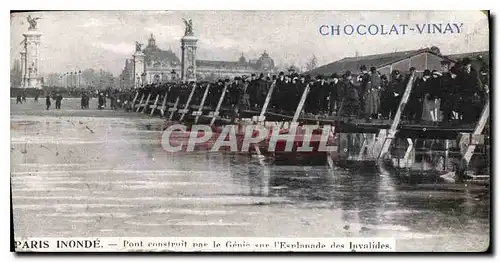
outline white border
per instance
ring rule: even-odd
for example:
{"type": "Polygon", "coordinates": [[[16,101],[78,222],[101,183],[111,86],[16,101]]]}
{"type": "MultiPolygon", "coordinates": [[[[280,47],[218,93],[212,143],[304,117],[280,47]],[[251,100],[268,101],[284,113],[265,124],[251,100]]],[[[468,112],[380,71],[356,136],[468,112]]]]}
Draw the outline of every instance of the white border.
{"type": "MultiPolygon", "coordinates": [[[[201,0],[173,1],[169,2],[165,1],[139,0],[141,1],[105,0],[66,1],[48,0],[43,1],[29,0],[22,1],[1,1],[11,10],[137,10],[179,10],[183,9],[192,10],[240,10],[244,9],[257,10],[357,10],[462,10],[492,10],[492,14],[498,14],[494,8],[498,1],[492,0],[481,0],[468,1],[446,0],[385,1],[381,0],[377,1],[364,0],[352,1],[311,0],[305,1],[281,1],[259,0],[246,1],[236,0],[205,1],[201,0]]],[[[3,232],[0,246],[3,250],[2,255],[7,257],[7,261],[15,259],[14,255],[6,252],[10,247],[10,236],[9,209],[10,145],[10,135],[9,131],[10,125],[10,106],[9,102],[0,103],[2,116],[1,131],[2,156],[0,165],[8,170],[3,171],[2,191],[1,197],[4,216],[0,216],[3,232]]],[[[9,26],[10,21],[7,9],[1,24],[4,37],[0,41],[1,45],[0,49],[5,58],[1,71],[5,73],[10,71],[10,44],[10,37],[5,37],[10,30],[9,26]]],[[[210,259],[266,259],[278,260],[303,259],[311,259],[308,257],[296,257],[282,256],[269,258],[259,257],[225,257],[217,258],[213,256],[198,256],[193,259],[205,260],[210,259]]],[[[5,102],[10,95],[9,91],[10,87],[9,77],[4,77],[4,83],[0,89],[1,95],[5,102]]],[[[81,259],[92,261],[103,259],[121,260],[136,257],[110,256],[99,258],[85,256],[81,259]]],[[[175,260],[186,259],[186,257],[149,256],[145,258],[175,260]]],[[[49,261],[56,259],[80,259],[79,257],[49,257],[45,256],[36,258],[49,261]]],[[[460,259],[471,260],[471,256],[463,256],[459,257],[438,257],[439,261],[460,259]]],[[[336,260],[343,258],[337,257],[315,257],[315,259],[336,260]]],[[[375,257],[369,259],[401,259],[401,257],[375,257]]],[[[495,71],[491,74],[499,76],[499,69],[495,65],[495,71]]],[[[498,35],[498,24],[494,28],[493,35],[498,35]]],[[[500,89],[493,92],[496,99],[500,94],[500,89]]],[[[498,212],[494,223],[498,229],[498,212]]],[[[364,256],[350,259],[367,260],[364,256]]],[[[493,201],[495,211],[499,201],[493,201]]],[[[495,188],[500,179],[495,178],[495,188]]],[[[496,111],[493,115],[498,123],[496,111]]],[[[420,256],[412,259],[422,259],[420,256]]],[[[497,173],[493,171],[493,176],[497,173]]],[[[27,259],[35,258],[32,256],[27,259]]],[[[495,85],[492,89],[496,89],[495,85]]]]}

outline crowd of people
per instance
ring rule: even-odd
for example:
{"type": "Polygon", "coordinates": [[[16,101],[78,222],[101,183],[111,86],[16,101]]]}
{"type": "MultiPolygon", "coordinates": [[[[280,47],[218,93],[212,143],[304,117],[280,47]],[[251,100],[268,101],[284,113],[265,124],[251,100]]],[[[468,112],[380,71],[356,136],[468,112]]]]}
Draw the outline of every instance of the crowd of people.
{"type": "MultiPolygon", "coordinates": [[[[460,120],[464,122],[473,122],[477,120],[488,96],[489,71],[487,67],[482,67],[479,71],[472,67],[470,59],[466,58],[452,65],[449,61],[442,61],[442,71],[425,69],[419,72],[413,67],[404,72],[393,70],[389,76],[380,74],[375,67],[368,68],[364,65],[360,67],[359,72],[347,71],[340,75],[335,73],[329,76],[318,75],[313,78],[309,75],[300,75],[296,73],[286,74],[282,71],[276,76],[255,75],[236,77],[231,81],[230,79],[220,80],[211,84],[208,95],[206,105],[215,107],[226,82],[228,86],[222,106],[243,109],[258,110],[263,106],[269,90],[273,83],[275,84],[268,110],[289,115],[294,114],[307,86],[309,87],[303,109],[306,114],[317,115],[326,115],[370,119],[391,119],[395,116],[411,75],[415,75],[409,97],[402,115],[404,120],[438,122],[460,120]]],[[[170,102],[174,102],[176,97],[180,97],[180,101],[185,101],[191,89],[192,83],[178,85],[170,84],[157,85],[148,85],[143,88],[145,93],[153,92],[153,98],[158,93],[169,91],[170,102]]],[[[191,104],[195,104],[201,101],[202,91],[196,91],[191,104]]]]}
{"type": "MultiPolygon", "coordinates": [[[[252,110],[260,110],[264,104],[270,88],[275,85],[268,107],[269,111],[290,115],[294,114],[304,94],[304,89],[309,88],[303,107],[305,114],[356,118],[373,119],[389,119],[394,118],[412,74],[415,75],[409,97],[402,115],[403,119],[413,121],[427,121],[434,122],[460,120],[467,122],[473,122],[477,120],[488,97],[489,83],[489,69],[485,65],[478,70],[472,67],[470,59],[466,58],[450,66],[450,61],[442,61],[442,71],[424,69],[421,73],[412,67],[405,72],[394,70],[388,76],[379,73],[375,67],[360,66],[359,72],[346,71],[341,74],[334,73],[328,76],[320,75],[315,76],[281,72],[276,76],[254,75],[238,77],[211,82],[205,105],[215,109],[226,83],[228,85],[222,104],[223,108],[232,108],[252,110]]],[[[93,97],[98,98],[98,109],[106,108],[109,99],[111,109],[120,109],[130,110],[137,90],[132,88],[119,90],[109,88],[105,90],[81,90],[81,109],[89,109],[89,100],[93,97]]],[[[169,102],[174,104],[177,98],[181,104],[186,101],[194,82],[189,83],[164,83],[148,84],[138,90],[142,94],[151,94],[152,100],[158,96],[161,102],[166,93],[169,102]]],[[[62,94],[53,92],[46,95],[47,110],[51,107],[51,99],[56,100],[56,110],[61,108],[62,94]]],[[[190,105],[199,105],[205,88],[197,88],[190,105]]],[[[26,95],[18,94],[16,103],[26,102],[26,95]]],[[[196,84],[203,87],[207,82],[196,84]]]]}

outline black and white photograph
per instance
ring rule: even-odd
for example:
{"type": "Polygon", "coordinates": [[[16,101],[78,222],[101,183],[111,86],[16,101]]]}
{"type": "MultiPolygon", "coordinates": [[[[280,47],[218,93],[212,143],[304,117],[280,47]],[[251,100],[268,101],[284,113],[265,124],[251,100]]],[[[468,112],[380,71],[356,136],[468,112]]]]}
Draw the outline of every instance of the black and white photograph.
{"type": "Polygon", "coordinates": [[[279,10],[119,10],[10,11],[10,180],[12,229],[14,252],[488,252],[491,244],[491,155],[490,12],[486,11],[381,10],[377,11],[279,10]]]}

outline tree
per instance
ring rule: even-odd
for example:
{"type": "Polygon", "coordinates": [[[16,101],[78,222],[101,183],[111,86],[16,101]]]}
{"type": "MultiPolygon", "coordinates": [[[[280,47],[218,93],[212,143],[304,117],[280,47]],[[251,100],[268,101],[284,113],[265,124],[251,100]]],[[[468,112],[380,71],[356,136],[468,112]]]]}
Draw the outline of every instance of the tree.
{"type": "Polygon", "coordinates": [[[315,55],[313,53],[313,55],[310,60],[306,63],[306,69],[307,71],[311,71],[317,67],[317,59],[315,55]]]}

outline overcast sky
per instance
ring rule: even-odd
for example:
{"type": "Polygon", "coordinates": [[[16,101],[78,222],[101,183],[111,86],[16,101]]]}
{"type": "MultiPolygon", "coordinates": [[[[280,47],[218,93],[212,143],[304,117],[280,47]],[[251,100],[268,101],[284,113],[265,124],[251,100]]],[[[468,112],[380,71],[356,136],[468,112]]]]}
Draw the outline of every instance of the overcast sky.
{"type": "MultiPolygon", "coordinates": [[[[434,45],[439,47],[443,54],[489,50],[489,31],[487,17],[479,11],[340,11],[94,11],[61,11],[59,12],[39,12],[30,14],[43,19],[37,21],[39,30],[43,33],[40,54],[43,73],[64,72],[77,69],[94,68],[103,68],[117,75],[122,71],[125,59],[131,57],[135,49],[135,40],[146,44],[150,34],[154,34],[159,47],[163,49],[171,48],[180,58],[180,39],[184,33],[183,17],[193,19],[194,34],[199,38],[198,59],[236,61],[243,52],[247,59],[258,58],[265,49],[277,64],[290,64],[303,65],[314,54],[318,59],[318,66],[346,57],[355,55],[356,51],[363,55],[415,49],[434,45]],[[420,35],[415,33],[403,35],[349,36],[323,36],[318,33],[320,25],[373,24],[389,26],[393,24],[422,24],[425,23],[463,23],[461,34],[429,35],[420,35]]],[[[11,63],[18,58],[21,48],[22,34],[29,28],[26,19],[29,13],[17,13],[11,15],[11,63]]]]}

